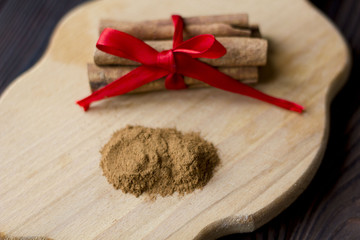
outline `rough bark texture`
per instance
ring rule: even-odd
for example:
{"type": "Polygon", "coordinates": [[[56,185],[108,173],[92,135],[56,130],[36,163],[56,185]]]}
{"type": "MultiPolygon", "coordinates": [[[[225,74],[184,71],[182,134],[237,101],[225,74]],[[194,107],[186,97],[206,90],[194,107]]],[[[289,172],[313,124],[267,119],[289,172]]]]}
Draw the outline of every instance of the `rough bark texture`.
{"type": "MultiPolygon", "coordinates": [[[[92,91],[94,91],[106,85],[123,76],[136,68],[137,67],[131,66],[120,66],[108,67],[106,66],[100,67],[94,64],[88,64],[88,75],[90,87],[92,91]]],[[[258,69],[255,67],[241,67],[237,68],[219,68],[220,71],[244,83],[249,84],[253,84],[257,82],[258,76],[258,69]]],[[[165,79],[163,78],[142,86],[129,93],[135,93],[165,90],[165,79]]],[[[184,81],[189,88],[210,87],[207,84],[192,78],[188,77],[184,77],[184,81]]]]}

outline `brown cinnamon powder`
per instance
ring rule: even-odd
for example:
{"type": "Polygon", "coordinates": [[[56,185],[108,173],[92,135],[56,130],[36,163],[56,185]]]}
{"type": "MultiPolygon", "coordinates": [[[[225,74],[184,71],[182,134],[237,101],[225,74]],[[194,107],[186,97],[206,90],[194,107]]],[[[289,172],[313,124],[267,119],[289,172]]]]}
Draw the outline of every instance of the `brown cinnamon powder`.
{"type": "Polygon", "coordinates": [[[4,234],[6,233],[0,232],[0,240],[51,240],[50,238],[44,237],[14,237],[4,234]]]}
{"type": "Polygon", "coordinates": [[[116,189],[120,189],[125,193],[131,193],[138,197],[145,192],[152,197],[156,197],[156,195],[167,196],[177,192],[181,195],[192,192],[198,188],[202,188],[209,181],[213,174],[214,169],[219,163],[219,159],[216,148],[210,143],[201,138],[199,133],[189,133],[183,134],[173,128],[150,128],[139,126],[127,126],[126,128],[116,131],[108,142],[101,151],[102,157],[100,165],[107,179],[116,189]]]}

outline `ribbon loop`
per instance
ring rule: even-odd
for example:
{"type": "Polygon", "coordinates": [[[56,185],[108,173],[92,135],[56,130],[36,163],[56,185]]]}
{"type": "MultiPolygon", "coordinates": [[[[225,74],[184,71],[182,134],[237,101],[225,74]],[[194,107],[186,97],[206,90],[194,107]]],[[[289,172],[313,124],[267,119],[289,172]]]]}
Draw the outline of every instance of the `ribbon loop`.
{"type": "Polygon", "coordinates": [[[141,40],[123,32],[108,28],[105,28],[101,34],[97,42],[96,47],[100,50],[113,55],[124,58],[139,62],[145,65],[155,65],[157,58],[158,52],[150,46],[141,40]]]}
{"type": "Polygon", "coordinates": [[[226,54],[226,49],[217,41],[213,35],[205,34],[201,35],[199,35],[192,38],[180,44],[174,49],[174,53],[185,53],[189,55],[194,58],[217,58],[221,57],[226,54]]]}

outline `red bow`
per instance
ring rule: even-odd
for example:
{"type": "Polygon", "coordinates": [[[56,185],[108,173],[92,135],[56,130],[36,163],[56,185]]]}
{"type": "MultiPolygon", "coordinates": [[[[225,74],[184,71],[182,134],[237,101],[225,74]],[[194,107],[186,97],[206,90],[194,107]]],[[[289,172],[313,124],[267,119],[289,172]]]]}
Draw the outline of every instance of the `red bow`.
{"type": "Polygon", "coordinates": [[[285,100],[269,96],[242,83],[220,72],[209,65],[194,58],[218,58],[226,54],[226,49],[217,41],[213,35],[204,34],[196,36],[186,41],[183,41],[183,21],[181,17],[173,14],[172,18],[175,30],[173,40],[173,49],[158,52],[141,40],[123,32],[107,28],[102,32],[96,45],[98,49],[110,54],[142,63],[143,64],[132,71],[93,93],[89,96],[77,102],[86,111],[92,102],[111,97],[127,93],[143,85],[166,76],[165,85],[166,89],[183,89],[187,87],[184,82],[183,76],[186,76],[197,79],[217,88],[255,98],[278,106],[283,108],[301,113],[304,109],[302,106],[285,100]]]}

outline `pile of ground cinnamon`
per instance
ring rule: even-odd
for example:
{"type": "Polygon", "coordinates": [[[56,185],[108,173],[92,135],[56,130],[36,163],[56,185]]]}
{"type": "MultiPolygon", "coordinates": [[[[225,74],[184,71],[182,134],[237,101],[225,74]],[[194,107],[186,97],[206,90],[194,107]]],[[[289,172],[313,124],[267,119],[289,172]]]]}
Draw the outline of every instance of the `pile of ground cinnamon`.
{"type": "Polygon", "coordinates": [[[101,151],[102,157],[100,165],[107,179],[116,189],[120,189],[124,192],[133,194],[136,196],[146,193],[153,197],[157,195],[166,196],[177,192],[181,195],[187,193],[193,192],[196,188],[202,188],[209,181],[213,174],[214,169],[219,163],[219,159],[216,148],[210,143],[201,138],[199,133],[189,133],[183,134],[173,128],[150,128],[139,126],[127,126],[126,128],[116,131],[108,142],[101,151]]]}
{"type": "Polygon", "coordinates": [[[50,238],[44,237],[14,237],[7,235],[4,233],[0,232],[0,240],[51,240],[50,238]]]}

